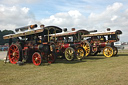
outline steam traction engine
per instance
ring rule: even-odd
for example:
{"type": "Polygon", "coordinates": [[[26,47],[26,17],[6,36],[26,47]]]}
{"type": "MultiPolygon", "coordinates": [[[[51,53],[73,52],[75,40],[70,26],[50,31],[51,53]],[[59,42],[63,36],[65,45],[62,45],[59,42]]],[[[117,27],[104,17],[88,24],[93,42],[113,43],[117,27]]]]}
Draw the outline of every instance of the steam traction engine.
{"type": "Polygon", "coordinates": [[[53,42],[57,43],[56,44],[55,47],[56,45],[55,49],[56,47],[57,56],[61,57],[65,57],[67,59],[65,60],[71,61],[75,59],[75,57],[79,60],[81,60],[86,54],[86,52],[83,47],[83,43],[84,44],[86,43],[82,41],[82,35],[90,34],[89,33],[89,31],[85,30],[75,30],[75,28],[73,28],[72,31],[67,31],[67,29],[64,29],[64,32],[51,35],[51,38],[55,38],[57,40],[53,42]]]}
{"type": "Polygon", "coordinates": [[[39,29],[36,24],[34,25],[32,25],[20,28],[15,29],[16,33],[17,32],[16,34],[6,35],[2,38],[7,39],[9,39],[9,46],[8,53],[9,61],[13,64],[15,64],[20,61],[22,62],[23,60],[27,62],[31,62],[32,61],[34,65],[41,65],[41,64],[45,58],[48,62],[48,63],[52,63],[55,62],[56,56],[55,46],[54,45],[56,44],[52,44],[55,42],[51,42],[50,39],[49,35],[52,34],[58,33],[63,31],[62,30],[62,29],[58,27],[54,26],[48,26],[44,27],[44,25],[41,25],[39,29]],[[14,39],[16,39],[16,42],[13,42],[14,39]],[[37,29],[34,29],[35,28],[37,29]]]}
{"type": "Polygon", "coordinates": [[[119,39],[118,35],[122,34],[122,31],[118,30],[114,31],[110,31],[110,28],[109,31],[105,32],[101,32],[91,33],[87,35],[82,35],[83,39],[84,37],[87,42],[88,42],[85,47],[87,47],[91,50],[90,53],[92,55],[97,55],[98,52],[99,54],[102,50],[104,55],[106,57],[111,57],[117,55],[118,51],[118,49],[114,46],[114,42],[120,41],[119,40],[119,39]]]}

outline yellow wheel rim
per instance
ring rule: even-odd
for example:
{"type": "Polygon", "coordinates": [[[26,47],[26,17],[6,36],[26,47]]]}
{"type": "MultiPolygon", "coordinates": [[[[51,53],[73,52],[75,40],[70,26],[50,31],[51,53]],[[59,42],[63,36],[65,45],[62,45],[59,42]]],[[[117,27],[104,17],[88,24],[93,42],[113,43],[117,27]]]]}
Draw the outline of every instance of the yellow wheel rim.
{"type": "Polygon", "coordinates": [[[74,59],[74,52],[73,48],[70,48],[70,47],[66,49],[65,52],[65,56],[66,60],[70,61],[74,59]]]}
{"type": "Polygon", "coordinates": [[[105,47],[103,51],[104,56],[108,58],[113,56],[113,48],[111,47],[105,47]]]}
{"type": "Polygon", "coordinates": [[[80,60],[83,58],[85,53],[83,49],[82,48],[78,48],[77,51],[77,59],[80,60]]]}
{"type": "Polygon", "coordinates": [[[82,46],[86,52],[86,55],[84,56],[88,56],[90,53],[90,45],[88,43],[84,43],[82,46]]]}

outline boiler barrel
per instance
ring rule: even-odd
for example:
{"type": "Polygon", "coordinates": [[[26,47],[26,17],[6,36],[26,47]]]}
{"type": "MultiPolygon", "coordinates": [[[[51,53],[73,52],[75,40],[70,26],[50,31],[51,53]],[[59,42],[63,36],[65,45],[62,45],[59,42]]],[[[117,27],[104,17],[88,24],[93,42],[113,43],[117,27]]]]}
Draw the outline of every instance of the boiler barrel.
{"type": "Polygon", "coordinates": [[[111,46],[111,43],[110,43],[102,42],[104,43],[99,43],[100,47],[111,46]]]}

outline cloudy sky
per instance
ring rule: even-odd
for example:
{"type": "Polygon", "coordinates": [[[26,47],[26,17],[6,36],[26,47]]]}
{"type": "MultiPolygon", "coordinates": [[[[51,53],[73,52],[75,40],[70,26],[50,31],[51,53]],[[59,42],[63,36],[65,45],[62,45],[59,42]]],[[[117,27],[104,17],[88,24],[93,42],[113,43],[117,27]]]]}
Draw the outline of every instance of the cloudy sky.
{"type": "Polygon", "coordinates": [[[49,25],[53,25],[58,26],[62,28],[66,28],[65,27],[69,29],[74,27],[78,29],[94,30],[95,29],[99,31],[103,31],[107,29],[107,28],[111,28],[113,30],[122,30],[123,33],[120,38],[121,38],[121,41],[128,41],[128,0],[0,0],[0,30],[9,29],[9,30],[13,30],[18,27],[26,26],[28,25],[37,23],[38,25],[43,24],[47,26],[49,25]]]}

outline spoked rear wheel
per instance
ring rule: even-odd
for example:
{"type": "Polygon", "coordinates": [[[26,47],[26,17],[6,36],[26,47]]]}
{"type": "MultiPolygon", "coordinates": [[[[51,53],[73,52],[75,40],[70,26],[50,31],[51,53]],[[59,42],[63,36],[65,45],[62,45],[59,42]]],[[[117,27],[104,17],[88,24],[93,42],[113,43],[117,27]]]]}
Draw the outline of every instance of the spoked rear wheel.
{"type": "Polygon", "coordinates": [[[91,45],[92,49],[91,55],[93,56],[96,56],[98,53],[98,47],[96,46],[92,46],[91,45]]]}
{"type": "Polygon", "coordinates": [[[42,56],[39,52],[35,52],[32,56],[32,61],[34,65],[38,66],[42,64],[42,56]]]}
{"type": "Polygon", "coordinates": [[[71,47],[67,47],[69,48],[66,48],[65,52],[65,56],[66,60],[70,61],[74,60],[75,52],[75,50],[71,47]]]}
{"type": "Polygon", "coordinates": [[[56,53],[55,44],[53,43],[51,43],[50,48],[51,53],[47,56],[47,59],[48,63],[54,63],[56,59],[56,53]]]}
{"type": "Polygon", "coordinates": [[[82,47],[78,47],[76,50],[76,57],[78,60],[82,60],[85,55],[85,51],[82,47]]]}
{"type": "Polygon", "coordinates": [[[56,59],[56,57],[54,53],[50,53],[47,58],[47,62],[50,63],[54,63],[56,59]]]}
{"type": "Polygon", "coordinates": [[[88,56],[91,52],[91,46],[89,42],[88,41],[84,41],[86,42],[83,42],[82,46],[86,52],[85,56],[88,56]]]}
{"type": "Polygon", "coordinates": [[[108,46],[104,48],[103,51],[104,56],[108,58],[113,56],[113,48],[108,46]]]}
{"type": "Polygon", "coordinates": [[[16,64],[18,61],[22,61],[22,50],[20,49],[22,49],[20,45],[16,44],[12,44],[9,48],[8,54],[9,58],[9,60],[12,64],[16,64]]]}
{"type": "Polygon", "coordinates": [[[114,46],[113,49],[113,56],[116,56],[118,54],[118,50],[117,47],[114,46]]]}

